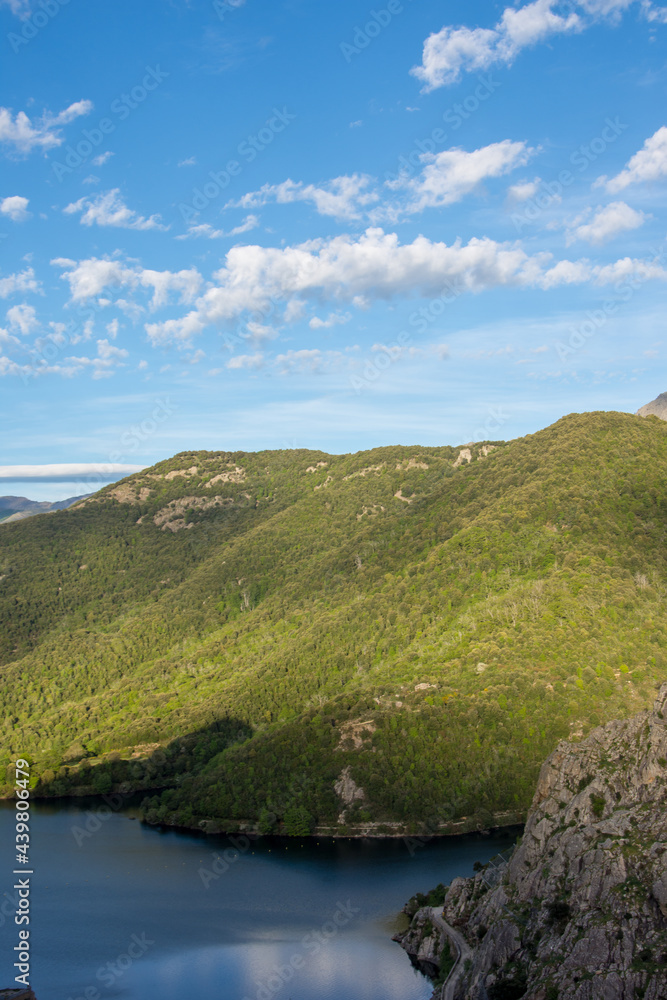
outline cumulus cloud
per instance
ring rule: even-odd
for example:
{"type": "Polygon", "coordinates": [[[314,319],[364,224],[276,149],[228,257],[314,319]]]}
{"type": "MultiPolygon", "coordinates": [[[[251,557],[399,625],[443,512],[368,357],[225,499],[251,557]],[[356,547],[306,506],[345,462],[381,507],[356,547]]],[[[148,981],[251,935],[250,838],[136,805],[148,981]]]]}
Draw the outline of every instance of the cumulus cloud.
{"type": "Polygon", "coordinates": [[[567,238],[568,244],[578,239],[597,245],[607,242],[620,233],[638,228],[645,222],[647,217],[643,212],[635,210],[622,201],[617,201],[606,206],[598,208],[590,222],[579,224],[568,231],[567,238]]]}
{"type": "Polygon", "coordinates": [[[238,355],[233,357],[227,362],[226,367],[231,370],[239,370],[243,369],[250,370],[256,370],[264,366],[264,355],[259,351],[252,355],[238,355]]]}
{"type": "Polygon", "coordinates": [[[6,216],[15,222],[23,222],[32,216],[27,210],[30,199],[16,195],[7,197],[0,201],[0,213],[6,216]]]}
{"type": "Polygon", "coordinates": [[[343,219],[358,218],[363,208],[379,200],[379,194],[370,189],[374,179],[366,175],[355,174],[339,176],[320,185],[306,184],[289,179],[277,185],[267,184],[257,191],[248,193],[236,202],[231,202],[225,207],[250,208],[260,207],[271,202],[285,204],[299,201],[310,202],[320,215],[343,219]]]}
{"type": "MultiPolygon", "coordinates": [[[[67,258],[56,258],[50,263],[63,269],[62,279],[69,283],[72,301],[79,302],[98,296],[106,289],[121,288],[152,288],[154,293],[149,308],[156,309],[168,304],[172,292],[177,294],[182,303],[192,302],[202,288],[203,280],[196,268],[185,269],[178,272],[160,271],[127,265],[118,260],[91,258],[77,262],[67,258]]],[[[117,303],[131,314],[133,304],[119,299],[117,303]]]]}
{"type": "Polygon", "coordinates": [[[310,320],[309,325],[311,329],[317,329],[330,328],[339,325],[343,325],[350,321],[352,317],[350,313],[341,314],[339,313],[330,313],[326,319],[322,319],[316,316],[310,320]]]}
{"type": "Polygon", "coordinates": [[[106,151],[93,158],[91,162],[95,166],[102,166],[108,162],[115,154],[111,151],[106,151]]]}
{"type": "Polygon", "coordinates": [[[20,332],[22,336],[27,336],[35,330],[39,328],[39,322],[36,317],[36,312],[34,307],[24,304],[20,304],[12,307],[8,310],[6,315],[11,330],[20,332]]]}
{"type": "MultiPolygon", "coordinates": [[[[496,65],[511,65],[522,50],[560,34],[580,32],[602,21],[618,24],[624,11],[637,4],[637,0],[573,0],[568,5],[569,11],[558,12],[560,7],[566,7],[557,0],[535,0],[520,7],[506,7],[497,23],[491,28],[446,25],[440,31],[432,33],[424,42],[421,65],[413,67],[411,73],[424,84],[423,93],[456,83],[464,73],[488,69],[496,65]]],[[[667,23],[667,8],[657,6],[650,0],[641,0],[640,11],[644,18],[650,22],[667,23]]]]}
{"type": "Polygon", "coordinates": [[[78,117],[89,114],[93,107],[92,101],[82,100],[72,104],[56,115],[46,113],[33,123],[27,115],[21,111],[14,118],[11,109],[0,106],[0,143],[9,148],[10,155],[19,156],[26,156],[34,149],[47,150],[61,145],[64,140],[60,132],[61,127],[69,123],[78,117]]]}
{"type": "Polygon", "coordinates": [[[537,177],[532,181],[521,181],[509,187],[507,192],[510,202],[519,203],[532,199],[539,189],[541,182],[541,178],[537,177]]]}
{"type": "Polygon", "coordinates": [[[290,350],[286,353],[277,355],[275,359],[275,365],[279,374],[310,373],[314,373],[321,369],[324,359],[322,353],[319,349],[302,349],[300,350],[290,350]]]}
{"type": "Polygon", "coordinates": [[[28,267],[22,272],[11,274],[5,277],[0,277],[0,298],[6,298],[17,292],[39,291],[41,286],[35,277],[33,267],[28,267]]]}
{"type": "Polygon", "coordinates": [[[650,137],[646,140],[641,150],[634,154],[620,173],[611,179],[604,177],[598,178],[595,186],[604,186],[611,193],[617,193],[635,183],[658,180],[667,176],[667,126],[662,126],[650,137]]]}
{"type": "Polygon", "coordinates": [[[69,204],[63,209],[64,213],[69,214],[81,213],[80,223],[87,226],[97,225],[103,227],[111,227],[140,230],[158,229],[164,231],[170,227],[162,225],[160,215],[153,215],[148,218],[139,215],[128,207],[124,202],[119,189],[115,189],[100,194],[94,198],[83,197],[76,202],[69,204]]]}
{"type": "MultiPolygon", "coordinates": [[[[257,191],[249,192],[237,201],[228,203],[225,208],[260,207],[272,201],[281,204],[311,202],[319,214],[343,220],[357,220],[363,217],[372,224],[395,223],[406,215],[420,212],[425,208],[449,205],[459,201],[482,183],[485,179],[502,176],[527,163],[536,151],[525,142],[506,139],[469,152],[460,148],[453,148],[437,153],[420,154],[421,170],[416,177],[403,172],[396,179],[385,181],[383,191],[376,177],[365,175],[340,176],[317,186],[289,180],[277,185],[266,185],[257,191]],[[388,190],[396,193],[393,199],[386,197],[388,190]]],[[[209,224],[193,225],[181,239],[191,236],[205,236],[209,238],[231,235],[245,230],[246,222],[231,233],[213,229],[209,224]]]]}
{"type": "Polygon", "coordinates": [[[328,303],[336,315],[345,306],[364,308],[377,301],[390,301],[400,297],[450,297],[502,287],[532,287],[546,290],[584,282],[609,283],[631,274],[642,280],[667,278],[667,274],[658,261],[649,262],[628,258],[610,265],[594,265],[588,260],[555,260],[547,251],[530,255],[517,243],[500,243],[487,237],[445,244],[418,235],[411,243],[401,243],[397,235],[372,226],[362,234],[346,234],[285,247],[235,246],[227,252],[224,263],[202,291],[203,279],[196,270],[175,273],[148,270],[116,260],[56,261],[65,271],[75,301],[98,295],[106,288],[154,289],[153,306],[165,305],[173,291],[192,308],[183,315],[145,324],[146,333],[153,346],[186,346],[207,327],[228,328],[241,323],[253,324],[258,343],[271,328],[263,326],[262,317],[272,316],[276,325],[297,319],[306,305],[328,303]]]}
{"type": "Polygon", "coordinates": [[[536,44],[554,34],[581,30],[582,24],[579,15],[573,12],[563,18],[552,9],[558,6],[557,0],[537,0],[518,9],[507,7],[494,28],[475,28],[446,26],[426,39],[423,49],[422,64],[412,68],[411,73],[424,84],[424,92],[455,83],[462,73],[483,70],[499,63],[509,65],[523,48],[536,44]]]}
{"type": "Polygon", "coordinates": [[[270,313],[284,305],[284,319],[296,301],[300,306],[307,301],[351,304],[360,309],[377,300],[390,300],[402,295],[434,297],[445,294],[475,292],[501,286],[531,286],[549,288],[562,284],[590,280],[595,275],[589,262],[552,262],[549,254],[539,253],[530,258],[517,244],[502,244],[488,238],[474,238],[465,244],[459,240],[450,245],[418,236],[412,243],[400,244],[397,234],[384,232],[381,228],[370,228],[360,236],[343,235],[282,248],[253,246],[235,247],[228,252],[224,266],[213,274],[213,282],[185,316],[147,325],[148,336],[154,344],[187,342],[209,325],[225,327],[248,313],[270,313]]]}
{"type": "Polygon", "coordinates": [[[430,153],[422,154],[420,158],[425,165],[419,177],[392,182],[393,188],[402,184],[409,192],[411,197],[405,209],[409,212],[417,212],[429,207],[445,206],[459,201],[476,188],[486,179],[502,176],[525,164],[536,151],[523,142],[514,142],[510,140],[504,140],[470,152],[457,148],[445,150],[437,154],[430,153]]]}

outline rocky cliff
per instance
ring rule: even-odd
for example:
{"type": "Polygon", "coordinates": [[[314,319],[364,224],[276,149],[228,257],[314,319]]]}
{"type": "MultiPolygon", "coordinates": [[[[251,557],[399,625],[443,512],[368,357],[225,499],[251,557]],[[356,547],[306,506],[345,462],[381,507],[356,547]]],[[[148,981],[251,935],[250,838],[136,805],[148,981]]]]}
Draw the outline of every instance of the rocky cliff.
{"type": "Polygon", "coordinates": [[[664,420],[667,420],[667,393],[662,393],[654,400],[643,406],[637,411],[637,415],[644,417],[654,415],[664,420]]]}
{"type": "MultiPolygon", "coordinates": [[[[561,743],[543,765],[522,840],[510,858],[496,866],[491,864],[473,878],[453,880],[445,896],[444,919],[463,934],[473,953],[461,968],[452,997],[467,1000],[666,1000],[667,989],[667,685],[663,685],[653,710],[595,729],[582,744],[561,743]]],[[[402,944],[414,957],[434,963],[441,941],[423,910],[418,912],[402,944]]]]}

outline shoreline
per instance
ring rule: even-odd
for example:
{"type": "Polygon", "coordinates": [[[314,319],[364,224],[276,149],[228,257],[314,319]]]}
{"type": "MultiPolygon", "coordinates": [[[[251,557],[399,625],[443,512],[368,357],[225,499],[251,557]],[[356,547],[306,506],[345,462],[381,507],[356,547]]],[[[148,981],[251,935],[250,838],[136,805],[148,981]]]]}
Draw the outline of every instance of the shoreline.
{"type": "MultiPolygon", "coordinates": [[[[478,819],[473,816],[443,823],[437,827],[399,822],[373,822],[355,826],[319,825],[314,827],[311,833],[297,835],[302,839],[328,838],[333,839],[351,839],[402,840],[413,841],[416,848],[434,838],[453,837],[477,832],[483,836],[525,825],[526,817],[524,812],[509,810],[490,815],[488,825],[481,826],[478,819]]],[[[203,818],[191,824],[163,821],[152,823],[142,816],[140,821],[145,825],[157,829],[173,830],[212,836],[243,835],[257,837],[285,837],[290,836],[279,829],[263,834],[252,820],[226,820],[214,818],[203,818]]],[[[37,803],[76,803],[81,800],[94,801],[104,808],[116,813],[133,806],[132,800],[159,790],[166,786],[129,790],[121,786],[104,795],[85,788],[78,788],[76,792],[61,796],[38,795],[32,794],[32,799],[37,803]]],[[[0,801],[12,801],[12,797],[0,797],[0,801]]]]}

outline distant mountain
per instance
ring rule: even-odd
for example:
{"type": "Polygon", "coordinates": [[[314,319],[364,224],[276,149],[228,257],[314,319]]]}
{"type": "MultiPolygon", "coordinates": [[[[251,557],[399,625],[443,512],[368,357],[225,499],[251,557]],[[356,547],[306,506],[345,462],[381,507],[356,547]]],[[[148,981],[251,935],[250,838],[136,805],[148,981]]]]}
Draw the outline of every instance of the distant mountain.
{"type": "Polygon", "coordinates": [[[24,497],[6,496],[0,497],[0,523],[7,523],[24,519],[40,513],[47,513],[66,509],[91,495],[87,494],[52,503],[32,501],[24,497]]]}
{"type": "Polygon", "coordinates": [[[663,420],[667,420],[667,392],[659,395],[656,399],[640,408],[636,414],[643,417],[654,415],[663,420]]]}

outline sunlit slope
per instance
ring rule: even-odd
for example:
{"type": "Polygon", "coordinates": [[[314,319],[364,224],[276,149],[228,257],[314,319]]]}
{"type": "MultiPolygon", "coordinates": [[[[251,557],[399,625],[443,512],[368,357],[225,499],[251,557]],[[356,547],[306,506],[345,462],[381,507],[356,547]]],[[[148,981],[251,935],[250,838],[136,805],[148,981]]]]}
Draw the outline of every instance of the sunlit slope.
{"type": "Polygon", "coordinates": [[[183,821],[257,819],[272,801],[276,815],[297,809],[301,823],[353,827],[363,823],[430,822],[474,815],[485,824],[491,815],[528,805],[539,764],[560,738],[651,703],[657,680],[667,677],[664,544],[667,514],[667,426],[656,419],[598,412],[571,416],[539,433],[504,445],[455,448],[386,448],[347,457],[297,451],[250,454],[186,453],[107,489],[79,508],[0,529],[0,607],[3,625],[4,752],[32,753],[54,791],[143,779],[123,761],[138,744],[168,745],[163,780],[179,785],[155,805],[156,815],[183,821]],[[344,772],[362,792],[347,807],[333,786],[344,772]]]}

